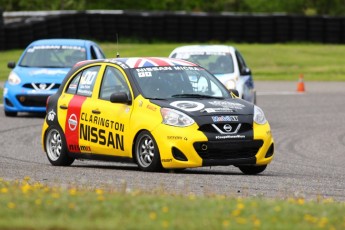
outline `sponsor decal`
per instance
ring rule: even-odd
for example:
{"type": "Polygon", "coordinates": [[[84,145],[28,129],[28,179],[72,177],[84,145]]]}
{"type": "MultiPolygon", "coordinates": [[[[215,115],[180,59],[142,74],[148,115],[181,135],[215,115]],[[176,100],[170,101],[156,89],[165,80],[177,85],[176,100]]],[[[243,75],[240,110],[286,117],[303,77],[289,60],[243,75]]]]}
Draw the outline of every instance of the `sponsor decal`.
{"type": "Polygon", "coordinates": [[[226,112],[231,113],[235,111],[233,109],[225,108],[205,108],[205,109],[200,112],[204,112],[211,113],[226,112]]]}
{"type": "Polygon", "coordinates": [[[68,71],[60,70],[45,69],[42,69],[38,70],[32,71],[28,74],[31,75],[40,75],[38,74],[47,75],[56,75],[58,74],[63,75],[67,74],[68,71]]]}
{"type": "Polygon", "coordinates": [[[177,101],[170,103],[170,105],[183,110],[186,111],[190,111],[188,112],[194,111],[198,111],[203,109],[204,108],[204,104],[198,102],[188,101],[177,101]]]}
{"type": "Polygon", "coordinates": [[[73,145],[69,145],[68,147],[70,151],[86,151],[91,152],[91,150],[90,146],[83,146],[73,145]]]}
{"type": "Polygon", "coordinates": [[[171,157],[170,159],[161,159],[161,162],[172,162],[172,161],[171,157]]]}
{"type": "Polygon", "coordinates": [[[216,136],[215,139],[244,139],[245,137],[245,135],[225,135],[221,136],[216,136]]]}
{"type": "Polygon", "coordinates": [[[172,140],[181,140],[184,138],[180,136],[167,136],[167,139],[172,140]]]}
{"type": "Polygon", "coordinates": [[[212,117],[213,122],[217,122],[232,121],[237,122],[238,120],[238,116],[212,116],[212,117]]]}
{"type": "Polygon", "coordinates": [[[152,77],[152,72],[139,72],[138,74],[139,78],[148,77],[152,77]]]}
{"type": "Polygon", "coordinates": [[[88,141],[116,149],[120,149],[124,152],[124,136],[122,133],[124,132],[125,126],[124,124],[98,116],[94,115],[89,115],[86,113],[81,113],[81,119],[79,133],[79,139],[87,140],[88,141]]]}
{"type": "Polygon", "coordinates": [[[172,67],[166,66],[157,66],[155,67],[140,68],[135,70],[139,73],[144,72],[144,73],[147,72],[162,71],[169,70],[173,70],[172,67]]]}
{"type": "Polygon", "coordinates": [[[157,107],[156,107],[152,105],[148,104],[147,107],[147,109],[154,111],[156,111],[157,107]]]}
{"type": "Polygon", "coordinates": [[[167,136],[167,139],[170,140],[182,140],[182,138],[185,142],[186,141],[189,139],[187,137],[177,136],[167,136]]]}
{"type": "Polygon", "coordinates": [[[192,56],[196,55],[200,56],[198,55],[208,55],[225,56],[229,54],[225,52],[209,51],[186,51],[188,52],[178,53],[177,53],[175,58],[180,59],[188,59],[192,56]]]}
{"type": "MultiPolygon", "coordinates": [[[[74,95],[72,99],[70,101],[68,105],[68,109],[66,117],[65,130],[66,139],[67,143],[67,146],[71,145],[71,144],[80,146],[79,145],[79,140],[78,136],[79,130],[79,125],[80,111],[83,104],[86,99],[87,98],[82,96],[76,95],[74,95]]],[[[81,152],[77,150],[73,151],[70,152],[81,152]]]]}
{"type": "Polygon", "coordinates": [[[69,128],[71,131],[74,131],[76,128],[78,124],[78,122],[77,118],[75,114],[71,114],[68,120],[69,128]]]}
{"type": "Polygon", "coordinates": [[[217,106],[224,108],[231,109],[235,109],[240,110],[244,108],[246,106],[244,105],[239,103],[226,101],[215,101],[211,102],[207,102],[212,105],[217,106]]]}
{"type": "Polygon", "coordinates": [[[191,66],[174,66],[176,67],[172,67],[176,70],[193,70],[197,71],[201,69],[200,68],[191,66]]]}
{"type": "Polygon", "coordinates": [[[50,49],[64,49],[79,50],[83,52],[85,52],[86,51],[84,47],[79,46],[75,46],[59,45],[43,45],[39,46],[35,46],[31,47],[26,51],[30,53],[35,52],[35,50],[40,50],[45,49],[43,50],[50,49]]]}
{"type": "Polygon", "coordinates": [[[47,120],[52,121],[54,121],[56,114],[54,111],[55,110],[51,110],[47,115],[47,120]]]}

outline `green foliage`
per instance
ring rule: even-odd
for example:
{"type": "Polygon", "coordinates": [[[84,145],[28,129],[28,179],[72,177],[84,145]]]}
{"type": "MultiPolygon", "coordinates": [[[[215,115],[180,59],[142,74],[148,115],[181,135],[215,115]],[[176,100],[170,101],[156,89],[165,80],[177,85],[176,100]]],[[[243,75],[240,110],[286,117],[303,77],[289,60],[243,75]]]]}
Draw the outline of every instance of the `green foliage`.
{"type": "Polygon", "coordinates": [[[294,14],[315,15],[315,14],[322,15],[345,16],[345,5],[343,0],[276,0],[272,1],[266,0],[188,0],[148,0],[144,1],[140,0],[115,0],[104,0],[100,1],[88,0],[81,0],[77,1],[73,0],[52,0],[48,1],[44,0],[0,0],[0,6],[6,11],[40,10],[88,10],[92,9],[119,10],[151,10],[174,11],[187,11],[196,12],[200,11],[209,12],[224,12],[222,11],[235,12],[264,13],[281,12],[294,14]]]}
{"type": "Polygon", "coordinates": [[[176,194],[169,193],[160,188],[151,190],[146,192],[137,190],[128,192],[125,185],[120,188],[114,186],[106,188],[102,187],[95,188],[79,187],[72,185],[63,188],[48,186],[41,183],[32,181],[28,177],[21,181],[5,181],[0,178],[0,229],[345,229],[345,218],[343,214],[345,210],[345,203],[335,201],[331,198],[318,197],[314,200],[307,200],[302,197],[297,197],[270,199],[262,197],[253,198],[234,195],[224,195],[206,194],[198,196],[192,193],[176,194]]]}

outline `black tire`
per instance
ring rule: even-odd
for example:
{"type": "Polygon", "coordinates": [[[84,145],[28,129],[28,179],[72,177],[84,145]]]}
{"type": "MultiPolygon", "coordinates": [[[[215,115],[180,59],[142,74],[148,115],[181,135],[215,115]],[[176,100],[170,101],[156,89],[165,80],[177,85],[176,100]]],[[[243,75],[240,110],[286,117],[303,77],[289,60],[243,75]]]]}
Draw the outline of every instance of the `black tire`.
{"type": "Polygon", "coordinates": [[[161,162],[159,150],[155,140],[151,134],[147,131],[142,131],[138,136],[136,139],[135,144],[134,152],[137,163],[140,169],[144,171],[148,171],[150,172],[157,171],[161,171],[163,168],[161,164],[161,162]]]}
{"type": "Polygon", "coordinates": [[[63,133],[60,129],[53,126],[51,126],[47,131],[45,135],[45,140],[44,145],[48,159],[52,165],[57,166],[67,166],[71,165],[74,161],[75,159],[69,156],[68,155],[66,141],[65,137],[63,133]]]}
{"type": "Polygon", "coordinates": [[[258,166],[252,165],[254,166],[239,166],[239,168],[244,174],[249,175],[254,175],[258,174],[262,172],[266,169],[267,165],[258,166]]]}
{"type": "Polygon", "coordinates": [[[17,112],[12,112],[4,110],[5,116],[10,117],[16,117],[17,116],[17,112]]]}

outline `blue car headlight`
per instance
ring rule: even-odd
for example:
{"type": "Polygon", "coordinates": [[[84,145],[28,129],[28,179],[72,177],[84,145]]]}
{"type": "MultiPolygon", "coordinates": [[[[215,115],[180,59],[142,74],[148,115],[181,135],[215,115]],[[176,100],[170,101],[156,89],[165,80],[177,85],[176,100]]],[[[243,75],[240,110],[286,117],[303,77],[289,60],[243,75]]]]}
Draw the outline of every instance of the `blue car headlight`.
{"type": "Polygon", "coordinates": [[[183,127],[189,126],[193,124],[194,122],[194,120],[192,118],[185,114],[179,111],[173,109],[167,108],[161,108],[161,113],[163,121],[163,124],[174,126],[183,127]]]}
{"type": "Polygon", "coordinates": [[[253,119],[255,123],[262,125],[266,123],[267,121],[264,114],[263,110],[259,107],[255,105],[254,106],[254,115],[253,119]]]}
{"type": "Polygon", "coordinates": [[[11,85],[16,85],[20,84],[21,80],[19,76],[13,71],[11,71],[11,73],[9,75],[8,79],[8,83],[11,85]]]}

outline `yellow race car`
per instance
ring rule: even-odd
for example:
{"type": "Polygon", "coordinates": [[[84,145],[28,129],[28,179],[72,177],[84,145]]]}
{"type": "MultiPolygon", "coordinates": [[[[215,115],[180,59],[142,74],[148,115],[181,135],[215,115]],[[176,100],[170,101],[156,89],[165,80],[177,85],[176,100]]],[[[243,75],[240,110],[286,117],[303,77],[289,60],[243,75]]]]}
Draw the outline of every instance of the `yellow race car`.
{"type": "Polygon", "coordinates": [[[274,156],[274,144],[269,125],[260,107],[236,97],[236,91],[229,92],[221,82],[206,70],[196,64],[179,59],[147,57],[148,58],[121,58],[78,62],[67,75],[57,93],[48,98],[46,110],[47,114],[42,129],[42,138],[43,148],[51,164],[58,166],[71,165],[75,159],[82,158],[101,160],[126,161],[130,160],[136,163],[143,171],[158,171],[162,169],[176,169],[206,166],[221,166],[234,165],[246,174],[255,174],[263,172],[274,156]]]}

